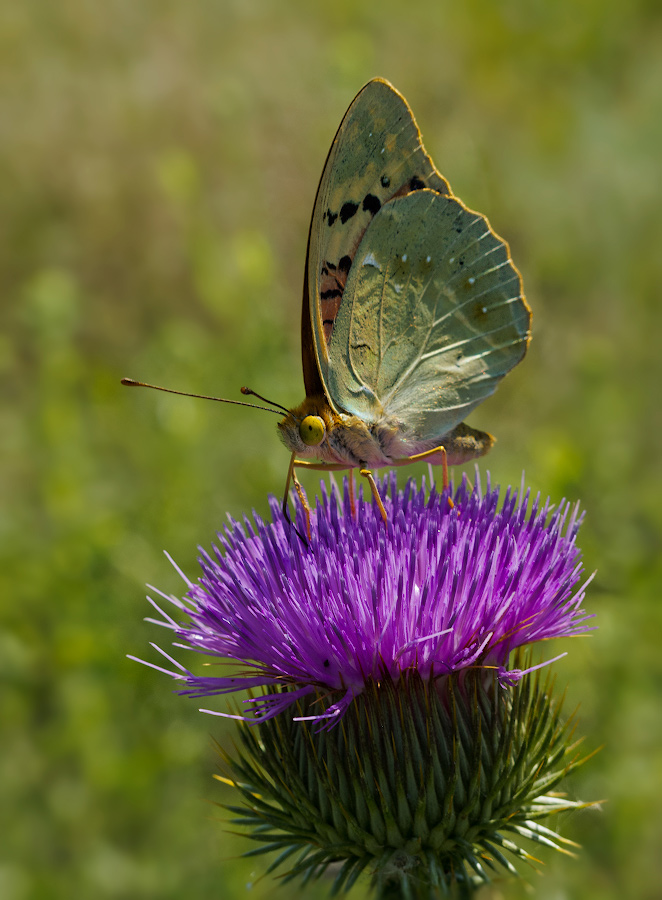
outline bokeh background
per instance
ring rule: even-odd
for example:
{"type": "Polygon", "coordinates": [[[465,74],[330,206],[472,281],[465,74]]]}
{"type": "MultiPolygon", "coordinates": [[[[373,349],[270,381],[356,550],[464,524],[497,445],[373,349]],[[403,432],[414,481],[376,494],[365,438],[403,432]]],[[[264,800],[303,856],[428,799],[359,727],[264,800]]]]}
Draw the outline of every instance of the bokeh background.
{"type": "MultiPolygon", "coordinates": [[[[662,12],[651,0],[312,2],[71,0],[53,3],[24,0],[0,8],[0,366],[2,370],[1,491],[0,895],[6,900],[54,898],[260,898],[273,895],[264,860],[240,859],[250,842],[227,831],[218,803],[232,798],[212,776],[217,764],[212,738],[230,747],[233,726],[197,713],[196,703],[173,695],[171,681],[124,658],[127,652],[158,660],[147,641],[169,637],[146,623],[145,583],[180,593],[182,585],[161,551],[168,550],[191,577],[196,575],[196,545],[209,543],[227,515],[267,509],[267,494],[282,492],[288,458],[269,415],[119,387],[122,375],[234,398],[245,383],[289,406],[301,401],[299,316],[307,227],[321,167],[341,116],[358,89],[375,74],[391,79],[413,105],[427,148],[457,194],[508,239],[534,313],[530,354],[469,421],[498,435],[499,443],[483,465],[500,484],[519,483],[523,468],[535,492],[581,500],[588,513],[581,537],[587,569],[599,572],[585,602],[600,628],[593,636],[547,652],[571,651],[555,668],[570,711],[577,705],[586,750],[605,747],[567,786],[572,796],[609,802],[560,821],[563,834],[585,845],[577,861],[544,852],[544,876],[528,873],[540,898],[657,898],[662,884],[661,545],[662,526],[661,307],[662,12]]],[[[526,887],[503,880],[484,896],[525,897],[526,887]]]]}

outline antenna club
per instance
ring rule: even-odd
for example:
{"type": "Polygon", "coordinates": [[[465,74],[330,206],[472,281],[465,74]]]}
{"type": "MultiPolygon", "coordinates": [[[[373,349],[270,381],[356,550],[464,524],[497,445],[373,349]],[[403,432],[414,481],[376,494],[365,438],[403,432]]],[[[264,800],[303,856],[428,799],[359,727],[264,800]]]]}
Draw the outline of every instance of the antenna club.
{"type": "Polygon", "coordinates": [[[127,378],[122,378],[121,380],[121,384],[127,386],[141,386],[139,382],[133,379],[127,378]]]}
{"type": "Polygon", "coordinates": [[[266,398],[246,386],[240,388],[241,393],[246,396],[248,395],[253,396],[262,401],[268,404],[273,407],[276,407],[280,409],[287,415],[290,412],[284,406],[266,398]]]}

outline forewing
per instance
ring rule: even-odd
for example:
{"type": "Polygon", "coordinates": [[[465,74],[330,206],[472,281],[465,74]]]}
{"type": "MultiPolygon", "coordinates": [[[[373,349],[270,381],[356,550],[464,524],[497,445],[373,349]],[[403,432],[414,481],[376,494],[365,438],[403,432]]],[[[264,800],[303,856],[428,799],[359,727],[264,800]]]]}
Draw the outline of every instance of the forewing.
{"type": "Polygon", "coordinates": [[[507,244],[494,234],[484,217],[467,209],[460,201],[425,189],[387,202],[370,224],[357,251],[330,342],[329,391],[341,408],[371,422],[382,415],[395,416],[402,424],[404,434],[420,441],[444,436],[495,389],[500,379],[524,356],[529,338],[530,312],[522,293],[520,274],[511,261],[507,244]]]}
{"type": "Polygon", "coordinates": [[[367,227],[386,202],[398,197],[427,188],[443,194],[451,193],[448,184],[437,171],[422,145],[419,130],[405,99],[386,81],[375,79],[367,84],[353,101],[342,121],[327,157],[314,206],[309,236],[302,322],[304,377],[308,395],[317,392],[319,385],[311,356],[314,351],[324,388],[333,404],[336,399],[329,385],[329,357],[328,346],[343,296],[348,275],[358,247],[367,227]]]}

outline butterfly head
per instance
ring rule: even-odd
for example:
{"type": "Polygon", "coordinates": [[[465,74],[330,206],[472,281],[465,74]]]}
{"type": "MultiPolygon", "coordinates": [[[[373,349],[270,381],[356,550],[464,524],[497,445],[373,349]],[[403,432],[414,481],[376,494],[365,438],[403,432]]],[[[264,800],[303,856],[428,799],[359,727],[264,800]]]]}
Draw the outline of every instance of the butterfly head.
{"type": "Polygon", "coordinates": [[[324,397],[309,397],[299,406],[289,411],[287,415],[278,425],[281,438],[287,447],[299,457],[319,457],[324,458],[328,435],[333,426],[333,418],[334,414],[324,397]]]}

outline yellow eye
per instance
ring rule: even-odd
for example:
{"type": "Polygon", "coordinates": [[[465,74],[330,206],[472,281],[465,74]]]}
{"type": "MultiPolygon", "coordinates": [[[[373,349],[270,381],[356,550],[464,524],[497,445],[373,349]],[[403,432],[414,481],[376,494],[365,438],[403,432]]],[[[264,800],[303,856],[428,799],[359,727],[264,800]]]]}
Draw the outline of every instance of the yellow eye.
{"type": "Polygon", "coordinates": [[[325,434],[325,423],[321,417],[313,415],[309,415],[304,418],[300,424],[299,431],[301,438],[306,445],[312,446],[316,446],[320,444],[324,438],[325,434]]]}

